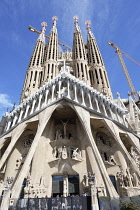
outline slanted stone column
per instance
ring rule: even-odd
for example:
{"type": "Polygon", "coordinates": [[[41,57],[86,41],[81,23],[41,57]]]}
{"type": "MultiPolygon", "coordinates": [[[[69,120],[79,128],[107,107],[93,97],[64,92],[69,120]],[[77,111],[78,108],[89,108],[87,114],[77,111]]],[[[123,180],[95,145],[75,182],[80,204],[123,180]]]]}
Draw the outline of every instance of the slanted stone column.
{"type": "Polygon", "coordinates": [[[78,85],[74,84],[74,101],[77,102],[78,102],[77,95],[77,86],[78,85]]]}
{"type": "Polygon", "coordinates": [[[7,132],[9,130],[12,122],[12,121],[11,117],[8,121],[8,124],[6,130],[7,132]]]}
{"type": "Polygon", "coordinates": [[[101,173],[104,180],[105,185],[109,195],[112,198],[118,198],[119,196],[116,191],[109,177],[106,169],[104,164],[97,147],[92,135],[90,124],[90,116],[88,112],[82,108],[75,105],[74,104],[74,108],[83,126],[83,130],[84,129],[87,136],[87,140],[88,140],[90,144],[94,155],[96,159],[97,165],[97,166],[99,169],[100,173],[101,173]]]}
{"type": "Polygon", "coordinates": [[[91,95],[88,91],[87,95],[88,93],[89,103],[90,107],[88,108],[93,109],[93,107],[91,101],[91,95]]]}
{"type": "Polygon", "coordinates": [[[18,123],[21,121],[24,110],[22,106],[20,113],[18,121],[18,123]]]}
{"type": "Polygon", "coordinates": [[[11,138],[12,136],[11,141],[2,157],[0,161],[0,168],[1,168],[7,159],[9,155],[14,147],[17,141],[21,135],[24,131],[25,127],[27,126],[25,122],[23,123],[18,125],[12,132],[11,136],[11,138]]]}
{"type": "Polygon", "coordinates": [[[41,136],[43,132],[45,127],[57,105],[53,105],[44,110],[40,113],[39,114],[39,120],[37,132],[34,139],[31,147],[25,161],[19,174],[12,188],[12,197],[14,198],[18,198],[19,196],[22,184],[22,183],[24,179],[27,175],[28,170],[32,160],[34,154],[36,149],[41,136]]]}
{"type": "Polygon", "coordinates": [[[61,85],[62,81],[60,80],[59,79],[59,83],[58,94],[58,100],[61,96],[61,85]]]}
{"type": "Polygon", "coordinates": [[[33,114],[35,105],[36,103],[36,98],[34,98],[32,105],[32,106],[31,110],[30,115],[33,114]]]}
{"type": "Polygon", "coordinates": [[[84,93],[83,88],[81,88],[82,100],[82,105],[85,106],[87,106],[85,104],[84,97],[84,93]]]}

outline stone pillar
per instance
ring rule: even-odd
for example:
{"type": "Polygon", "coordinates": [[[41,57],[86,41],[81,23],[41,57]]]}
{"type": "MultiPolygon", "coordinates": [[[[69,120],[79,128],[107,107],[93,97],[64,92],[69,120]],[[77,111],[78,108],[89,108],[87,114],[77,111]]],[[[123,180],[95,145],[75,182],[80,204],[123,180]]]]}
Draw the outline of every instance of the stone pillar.
{"type": "Polygon", "coordinates": [[[91,193],[91,204],[92,210],[99,210],[98,200],[97,195],[97,190],[94,184],[92,184],[90,185],[91,193]]]}
{"type": "Polygon", "coordinates": [[[82,100],[82,105],[85,106],[86,106],[85,103],[84,99],[84,95],[83,88],[81,88],[82,100]]]}
{"type": "Polygon", "coordinates": [[[63,177],[63,196],[66,197],[68,196],[68,175],[65,174],[63,177]]]}
{"type": "Polygon", "coordinates": [[[83,130],[84,129],[87,136],[87,139],[89,143],[90,144],[94,155],[96,160],[96,164],[99,169],[100,173],[101,174],[102,174],[103,179],[106,186],[106,188],[110,197],[113,198],[118,198],[119,196],[116,191],[110,179],[105,166],[99,152],[95,142],[93,138],[92,131],[91,133],[90,117],[89,112],[82,108],[75,105],[74,104],[74,108],[83,126],[83,130]]]}
{"type": "Polygon", "coordinates": [[[74,101],[77,102],[78,102],[77,95],[77,87],[75,83],[74,86],[74,101]]]}
{"type": "Polygon", "coordinates": [[[93,107],[91,101],[91,96],[89,92],[86,94],[88,94],[89,102],[90,107],[88,108],[93,109],[93,107]]]}
{"type": "Polygon", "coordinates": [[[13,187],[12,188],[12,197],[14,198],[18,198],[21,189],[22,183],[24,179],[27,175],[29,168],[30,165],[39,141],[45,127],[57,105],[54,105],[49,107],[40,113],[39,112],[38,118],[39,116],[39,120],[37,132],[34,139],[31,147],[28,154],[27,155],[26,159],[18,176],[14,183],[13,187]]]}

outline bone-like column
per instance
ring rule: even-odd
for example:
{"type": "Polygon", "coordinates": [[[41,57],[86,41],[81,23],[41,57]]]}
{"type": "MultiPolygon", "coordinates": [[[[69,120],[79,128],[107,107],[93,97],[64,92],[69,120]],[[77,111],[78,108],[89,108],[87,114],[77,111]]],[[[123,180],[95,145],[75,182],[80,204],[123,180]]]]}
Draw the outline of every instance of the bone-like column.
{"type": "Polygon", "coordinates": [[[67,81],[67,89],[68,91],[67,98],[71,99],[70,98],[70,83],[68,79],[67,81]]]}
{"type": "Polygon", "coordinates": [[[47,101],[48,97],[49,89],[47,89],[46,92],[45,96],[44,107],[47,105],[47,101]]]}
{"type": "Polygon", "coordinates": [[[24,110],[22,106],[22,109],[21,109],[18,121],[18,123],[21,121],[24,110]]]}
{"type": "Polygon", "coordinates": [[[84,129],[87,136],[87,138],[91,145],[93,152],[94,155],[96,159],[100,172],[102,175],[107,189],[110,197],[112,198],[117,197],[119,197],[110,179],[106,169],[99,152],[94,140],[92,134],[90,126],[90,117],[89,113],[82,108],[75,105],[74,106],[74,107],[82,124],[84,129]]]}
{"type": "Polygon", "coordinates": [[[11,117],[8,121],[8,124],[6,130],[7,132],[9,130],[12,122],[12,121],[11,117]]]}
{"type": "Polygon", "coordinates": [[[39,114],[39,120],[37,132],[34,139],[31,147],[25,161],[19,174],[13,186],[12,191],[12,197],[14,198],[18,198],[19,196],[22,184],[22,183],[24,179],[27,175],[27,173],[36,149],[39,141],[44,129],[50,118],[57,105],[52,105],[54,106],[51,106],[46,109],[39,114]]]}
{"type": "Polygon", "coordinates": [[[78,102],[77,95],[77,86],[78,85],[74,84],[74,101],[77,102],[78,102]]]}
{"type": "Polygon", "coordinates": [[[35,105],[36,103],[36,99],[34,99],[33,102],[31,110],[30,115],[33,114],[35,105]]]}
{"type": "Polygon", "coordinates": [[[90,107],[89,108],[93,109],[93,107],[91,101],[91,95],[88,91],[87,95],[88,93],[89,103],[90,107]]]}
{"type": "Polygon", "coordinates": [[[7,159],[12,150],[16,143],[19,138],[24,131],[25,127],[27,126],[25,122],[23,123],[18,125],[12,132],[11,141],[2,157],[0,161],[0,168],[1,168],[7,159]]]}
{"type": "Polygon", "coordinates": [[[30,106],[30,104],[27,104],[27,105],[24,117],[25,119],[27,117],[30,106]]]}
{"type": "Polygon", "coordinates": [[[16,112],[15,115],[12,125],[12,127],[15,125],[18,118],[18,116],[16,112]]]}
{"type": "Polygon", "coordinates": [[[38,106],[36,110],[40,110],[41,101],[43,96],[43,95],[44,94],[40,93],[38,106]]]}
{"type": "Polygon", "coordinates": [[[58,100],[61,96],[61,85],[62,81],[60,79],[59,82],[58,87],[59,85],[58,92],[58,100]]]}
{"type": "Polygon", "coordinates": [[[122,141],[119,135],[119,131],[117,127],[113,122],[106,119],[104,119],[104,123],[108,128],[108,129],[112,134],[114,138],[117,142],[123,152],[125,156],[125,160],[126,159],[132,163],[131,165],[134,170],[139,176],[140,178],[140,173],[139,169],[138,169],[136,164],[132,157],[130,155],[126,148],[122,142],[122,141]]]}
{"type": "Polygon", "coordinates": [[[81,91],[82,97],[82,105],[85,106],[87,105],[85,105],[84,96],[84,92],[82,87],[81,91]]]}

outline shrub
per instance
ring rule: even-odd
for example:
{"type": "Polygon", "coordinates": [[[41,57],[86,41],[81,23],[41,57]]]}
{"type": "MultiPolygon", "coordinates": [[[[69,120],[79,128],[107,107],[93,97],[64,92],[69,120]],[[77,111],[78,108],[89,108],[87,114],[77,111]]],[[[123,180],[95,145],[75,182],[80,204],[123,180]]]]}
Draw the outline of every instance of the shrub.
{"type": "Polygon", "coordinates": [[[140,205],[137,204],[132,202],[122,202],[121,205],[121,210],[140,210],[140,205]]]}

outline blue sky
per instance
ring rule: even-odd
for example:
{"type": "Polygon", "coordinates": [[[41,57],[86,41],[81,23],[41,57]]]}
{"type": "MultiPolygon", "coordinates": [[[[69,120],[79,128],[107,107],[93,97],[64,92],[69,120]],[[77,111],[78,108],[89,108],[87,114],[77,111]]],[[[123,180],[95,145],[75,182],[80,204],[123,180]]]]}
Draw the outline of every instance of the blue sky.
{"type": "MultiPolygon", "coordinates": [[[[60,41],[72,47],[73,29],[73,17],[75,14],[79,16],[79,22],[85,43],[86,41],[86,28],[84,24],[86,20],[91,20],[91,27],[96,39],[105,63],[114,97],[116,97],[116,92],[120,93],[122,98],[126,98],[129,88],[117,56],[114,49],[107,44],[107,40],[113,42],[121,48],[125,52],[140,63],[140,55],[139,51],[140,47],[140,0],[61,0],[1,0],[0,3],[0,118],[7,108],[10,110],[14,102],[19,103],[20,96],[25,75],[28,65],[38,34],[32,33],[27,29],[29,24],[39,30],[41,29],[40,23],[45,20],[48,24],[46,34],[49,34],[52,24],[52,16],[58,16],[57,27],[60,41]]],[[[128,59],[124,57],[125,62],[130,74],[136,90],[140,91],[139,83],[140,75],[140,67],[128,59]]]]}

